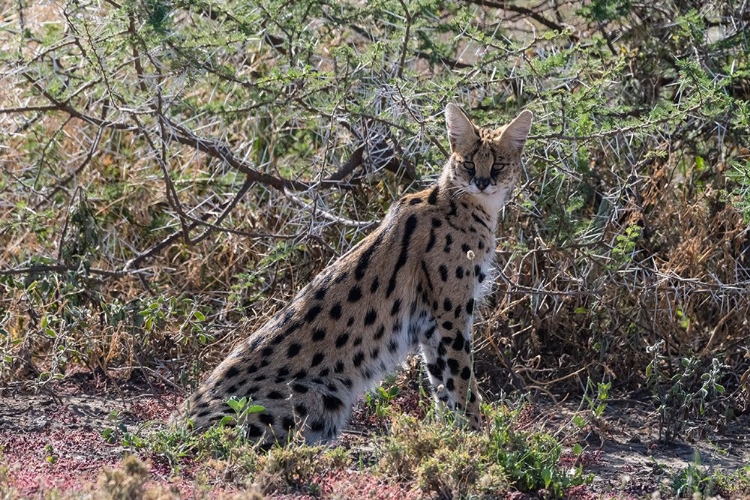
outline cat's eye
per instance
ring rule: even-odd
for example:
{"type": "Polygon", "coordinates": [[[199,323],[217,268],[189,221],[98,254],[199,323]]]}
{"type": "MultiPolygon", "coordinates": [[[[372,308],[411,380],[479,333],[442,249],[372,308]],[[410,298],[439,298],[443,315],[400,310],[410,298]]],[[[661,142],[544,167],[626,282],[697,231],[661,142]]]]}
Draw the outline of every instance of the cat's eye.
{"type": "Polygon", "coordinates": [[[466,170],[472,175],[474,174],[475,170],[475,166],[473,162],[469,161],[464,161],[463,165],[466,170]]]}
{"type": "Polygon", "coordinates": [[[504,169],[505,165],[499,164],[494,164],[491,169],[491,173],[492,175],[496,175],[498,174],[504,169]]]}

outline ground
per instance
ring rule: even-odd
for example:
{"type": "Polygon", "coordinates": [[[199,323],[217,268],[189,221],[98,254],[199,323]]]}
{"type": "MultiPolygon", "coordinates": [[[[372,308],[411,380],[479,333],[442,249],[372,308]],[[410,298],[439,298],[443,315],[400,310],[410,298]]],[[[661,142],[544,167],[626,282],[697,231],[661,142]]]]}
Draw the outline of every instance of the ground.
{"type": "MultiPolygon", "coordinates": [[[[133,381],[120,384],[89,374],[81,373],[35,394],[6,389],[0,396],[0,469],[6,468],[5,481],[22,498],[42,498],[51,488],[67,492],[92,490],[105,469],[116,467],[128,452],[123,440],[125,430],[134,435],[144,435],[161,421],[166,421],[182,396],[175,388],[133,381]]],[[[548,401],[527,402],[526,425],[546,427],[570,449],[577,443],[584,445],[584,452],[576,458],[569,452],[564,453],[561,466],[572,466],[576,460],[584,466],[584,472],[595,476],[592,483],[570,491],[568,495],[580,498],[608,497],[637,498],[653,495],[660,490],[661,483],[678,471],[700,463],[706,470],[733,473],[750,463],[750,415],[742,416],[720,434],[710,436],[697,443],[659,443],[655,414],[648,404],[632,400],[610,400],[602,416],[582,432],[571,432],[571,420],[578,410],[579,403],[570,398],[565,402],[554,404],[548,401]]],[[[426,498],[407,484],[394,484],[349,466],[324,472],[314,478],[320,488],[313,492],[315,498],[426,498]]],[[[180,473],[175,476],[165,459],[143,451],[141,458],[149,468],[150,483],[160,484],[173,495],[194,496],[197,485],[188,461],[184,461],[180,473]]],[[[351,428],[341,436],[340,443],[364,458],[372,456],[368,436],[373,432],[387,432],[363,401],[355,410],[351,428]]],[[[415,394],[404,391],[394,402],[395,407],[413,411],[415,394]]],[[[307,498],[311,491],[302,489],[297,492],[270,493],[267,498],[307,498]]],[[[214,481],[212,488],[223,493],[237,491],[236,485],[225,487],[214,481]]],[[[4,475],[0,474],[0,494],[4,475]]],[[[510,493],[509,498],[524,498],[510,493]]]]}

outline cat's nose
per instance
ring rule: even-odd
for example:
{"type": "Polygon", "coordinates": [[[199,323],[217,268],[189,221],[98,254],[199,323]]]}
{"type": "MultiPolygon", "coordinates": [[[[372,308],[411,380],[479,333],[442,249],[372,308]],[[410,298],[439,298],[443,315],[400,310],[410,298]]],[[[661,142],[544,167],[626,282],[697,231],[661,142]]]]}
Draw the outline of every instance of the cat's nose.
{"type": "Polygon", "coordinates": [[[478,189],[483,191],[490,183],[490,179],[489,178],[481,177],[474,177],[474,182],[478,189]]]}

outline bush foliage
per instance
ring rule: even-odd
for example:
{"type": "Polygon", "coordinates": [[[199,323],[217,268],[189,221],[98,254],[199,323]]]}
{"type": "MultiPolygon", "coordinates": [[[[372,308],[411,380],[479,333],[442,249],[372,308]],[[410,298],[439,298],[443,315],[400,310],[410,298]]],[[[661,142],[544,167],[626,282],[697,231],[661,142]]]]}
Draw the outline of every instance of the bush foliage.
{"type": "Polygon", "coordinates": [[[732,0],[667,0],[657,3],[618,0],[517,2],[412,0],[347,2],[109,0],[103,2],[17,3],[2,12],[0,123],[0,382],[41,383],[62,376],[75,364],[110,373],[171,369],[170,377],[187,385],[332,260],[360,240],[400,194],[423,187],[437,175],[448,154],[442,112],[448,102],[460,103],[480,125],[502,124],[524,107],[535,112],[533,136],[526,150],[526,181],[504,213],[498,249],[498,278],[476,329],[480,372],[494,376],[498,359],[524,383],[560,388],[584,387],[587,377],[631,387],[644,383],[654,347],[660,342],[659,372],[667,382],[686,357],[722,367],[725,407],[748,408],[750,285],[750,75],[748,13],[732,0]]]}

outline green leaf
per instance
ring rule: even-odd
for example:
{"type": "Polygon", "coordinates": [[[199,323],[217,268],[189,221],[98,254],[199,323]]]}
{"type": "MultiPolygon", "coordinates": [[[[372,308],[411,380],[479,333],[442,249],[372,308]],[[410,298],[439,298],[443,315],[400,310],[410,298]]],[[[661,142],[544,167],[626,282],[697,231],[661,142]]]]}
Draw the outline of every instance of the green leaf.
{"type": "Polygon", "coordinates": [[[572,420],[575,425],[580,429],[582,429],[587,425],[585,419],[579,415],[575,415],[572,420]]]}

